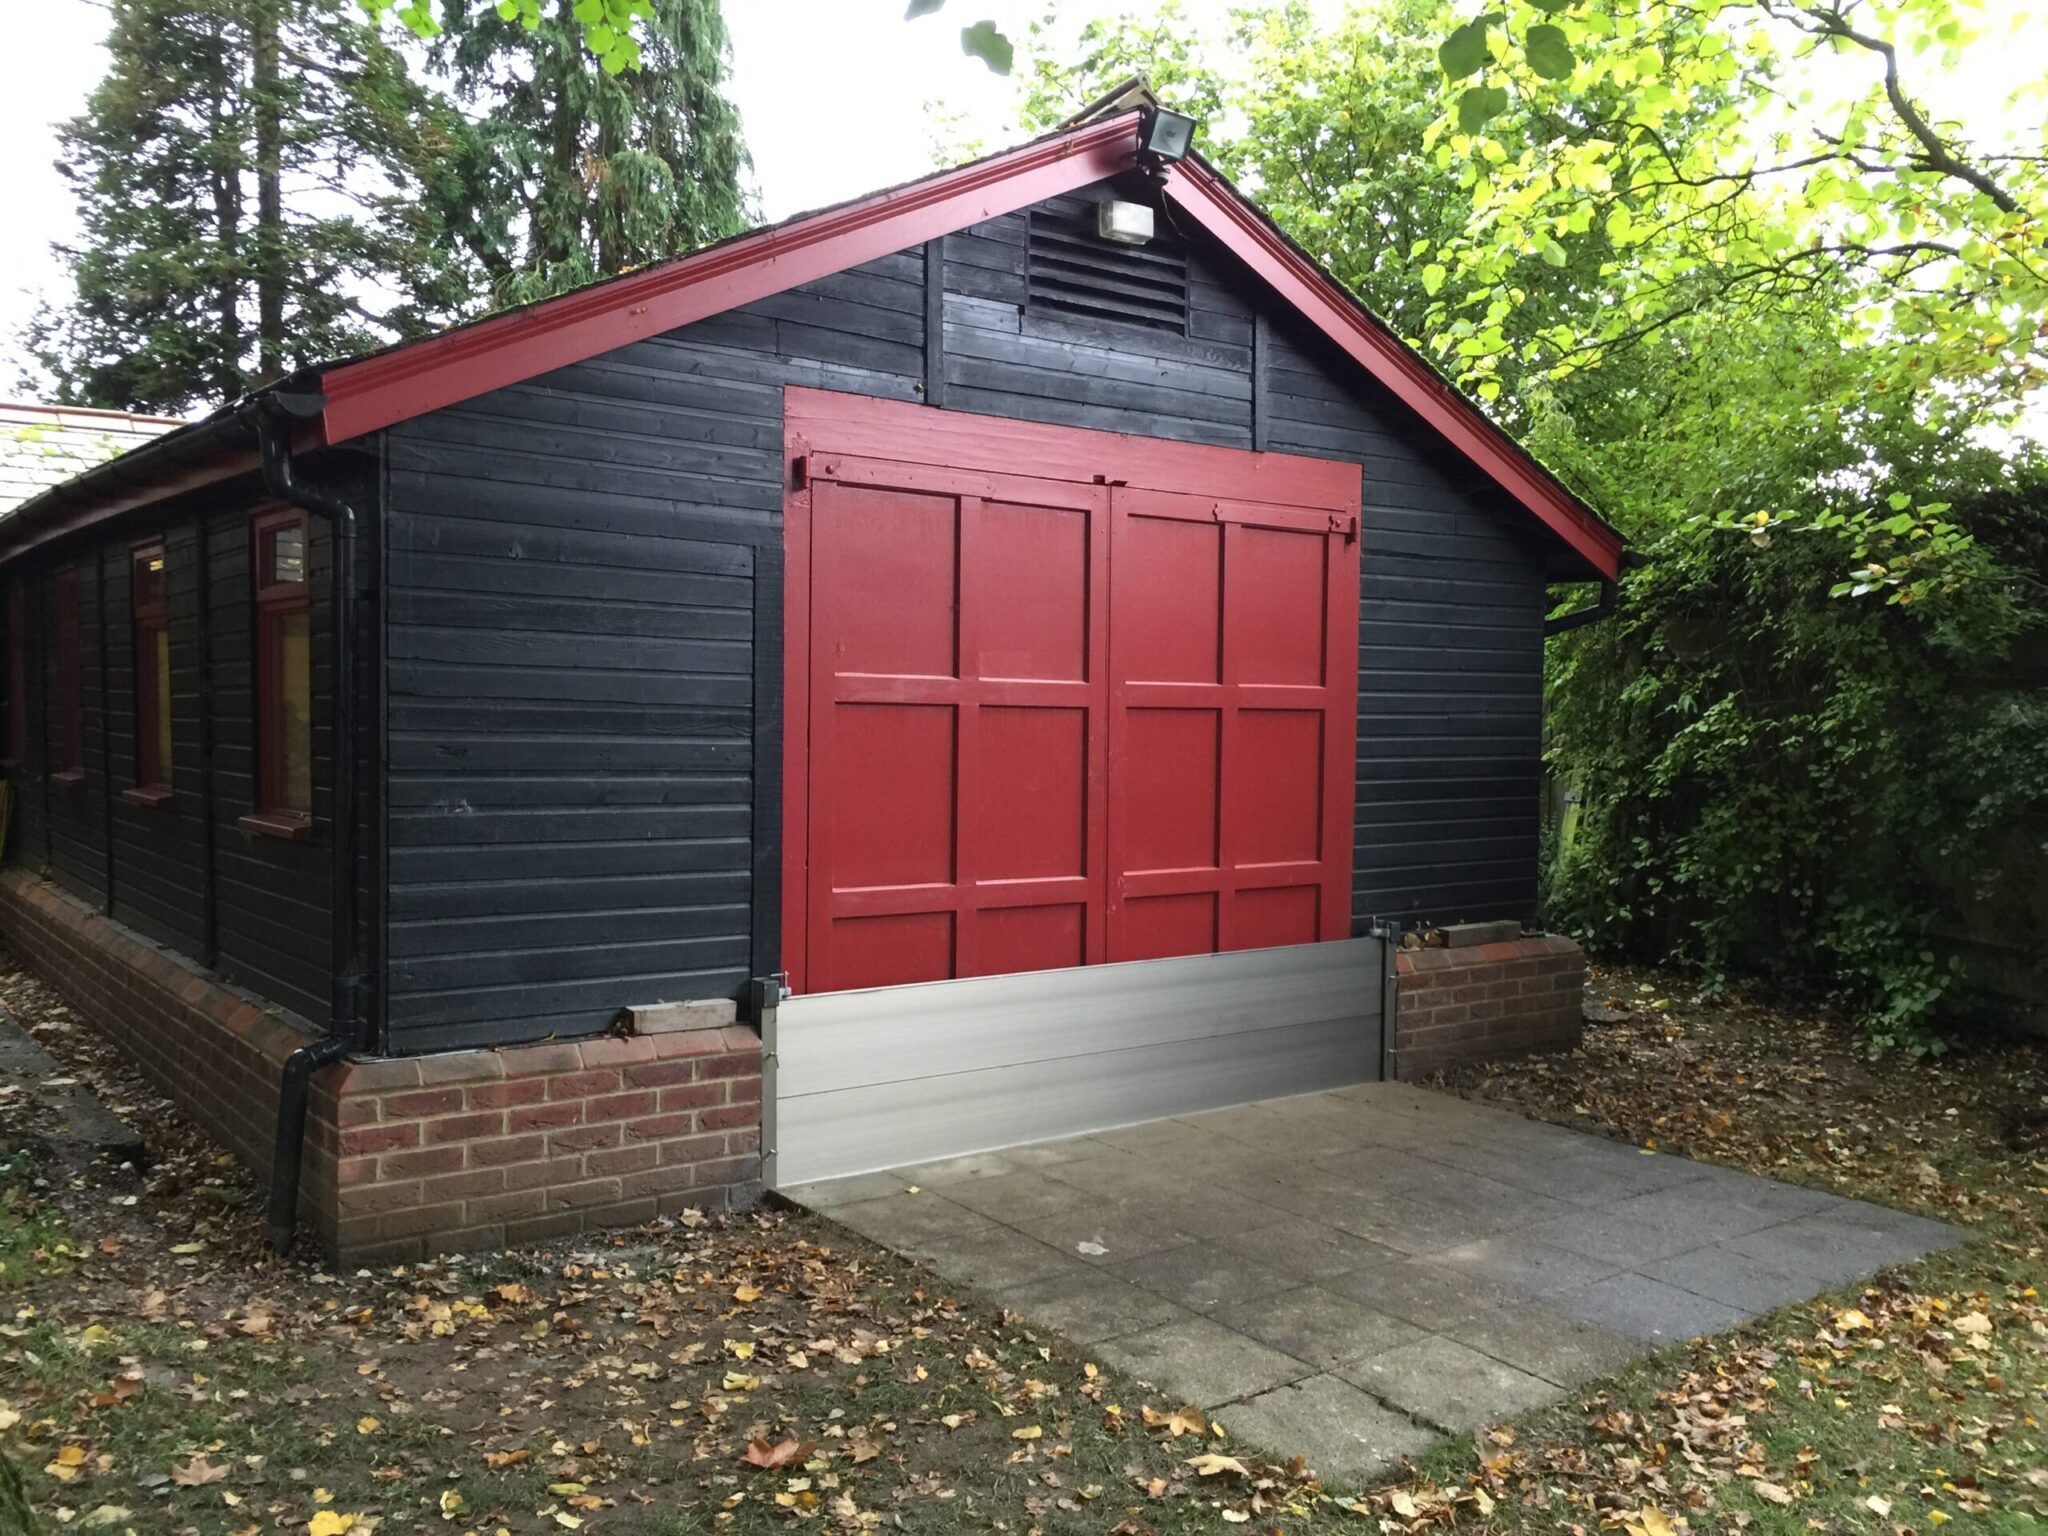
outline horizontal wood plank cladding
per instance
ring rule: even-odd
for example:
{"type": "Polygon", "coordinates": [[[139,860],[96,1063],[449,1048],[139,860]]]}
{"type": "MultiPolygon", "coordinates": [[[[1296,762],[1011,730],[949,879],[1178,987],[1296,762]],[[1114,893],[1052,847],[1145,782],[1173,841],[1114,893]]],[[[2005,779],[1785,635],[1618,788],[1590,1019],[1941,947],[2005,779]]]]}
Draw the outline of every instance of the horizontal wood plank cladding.
{"type": "MultiPolygon", "coordinates": [[[[779,968],[782,392],[788,384],[917,401],[925,378],[925,261],[915,249],[388,430],[388,969],[390,1045],[401,1052],[600,1032],[629,1003],[742,994],[747,978],[779,968]]],[[[1221,250],[1191,250],[1187,332],[1027,310],[1025,215],[989,220],[940,241],[945,288],[937,359],[948,409],[1248,449],[1258,397],[1266,446],[1359,464],[1365,492],[1354,919],[1527,915],[1535,905],[1544,567],[1525,518],[1351,364],[1270,306],[1254,368],[1254,308],[1270,300],[1221,250]]]]}
{"type": "Polygon", "coordinates": [[[1542,557],[1521,513],[1444,448],[1404,410],[1292,322],[1278,316],[1269,328],[1261,401],[1270,448],[1349,458],[1363,467],[1359,747],[1354,862],[1354,919],[1434,920],[1534,915],[1537,903],[1542,713],[1542,623],[1547,594],[1542,557]]]}
{"type": "Polygon", "coordinates": [[[782,389],[791,384],[916,400],[924,371],[924,260],[908,251],[397,427],[388,432],[388,1000],[391,1046],[401,1051],[600,1032],[630,1003],[742,994],[748,977],[774,963],[756,939],[766,901],[754,819],[779,767],[779,684],[763,711],[760,679],[779,675],[779,651],[763,661],[762,635],[780,644],[782,389]]]}
{"type": "MultiPolygon", "coordinates": [[[[250,833],[238,822],[256,807],[250,519],[261,493],[244,481],[182,499],[92,546],[59,548],[37,572],[38,588],[64,565],[80,570],[82,709],[85,732],[85,781],[35,796],[41,819],[32,836],[10,840],[9,858],[48,871],[65,890],[97,904],[108,901],[107,872],[112,869],[111,915],[129,928],[315,1025],[326,1022],[330,1000],[332,750],[331,538],[321,519],[311,519],[309,552],[315,823],[314,837],[301,843],[250,833]],[[136,777],[135,650],[130,594],[130,555],[137,542],[163,540],[171,662],[171,799],[159,805],[124,800],[136,777]],[[210,909],[205,894],[210,850],[214,896],[210,909]]],[[[42,693],[34,720],[37,762],[58,723],[51,620],[45,615],[31,637],[32,673],[42,693]]]]}

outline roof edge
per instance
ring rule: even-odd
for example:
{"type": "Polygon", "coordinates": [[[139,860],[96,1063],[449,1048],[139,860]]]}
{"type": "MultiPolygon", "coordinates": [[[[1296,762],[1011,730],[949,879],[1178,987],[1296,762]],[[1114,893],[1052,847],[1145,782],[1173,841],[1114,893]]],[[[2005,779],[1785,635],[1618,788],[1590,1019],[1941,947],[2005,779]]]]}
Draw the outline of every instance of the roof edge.
{"type": "Polygon", "coordinates": [[[1607,580],[1618,575],[1624,539],[1531,454],[1332,277],[1218,171],[1197,156],[1189,156],[1166,182],[1166,195],[1343,350],[1578,553],[1607,580]]]}

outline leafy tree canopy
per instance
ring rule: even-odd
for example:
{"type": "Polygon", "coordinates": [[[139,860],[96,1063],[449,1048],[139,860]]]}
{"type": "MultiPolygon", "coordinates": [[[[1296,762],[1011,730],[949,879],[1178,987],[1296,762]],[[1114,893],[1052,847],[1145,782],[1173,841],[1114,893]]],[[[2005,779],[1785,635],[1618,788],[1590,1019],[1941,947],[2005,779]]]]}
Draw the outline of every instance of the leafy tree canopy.
{"type": "Polygon", "coordinates": [[[1922,1045],[1972,990],[1949,940],[2035,875],[2019,825],[2048,801],[2048,696],[2032,654],[2048,607],[2048,466],[2009,435],[2041,373],[2040,133],[2004,140],[1920,108],[1911,77],[1973,41],[1971,4],[1826,4],[1819,0],[1521,0],[1483,10],[1448,0],[1372,0],[1334,22],[1301,4],[1243,12],[1211,34],[1176,11],[1030,32],[1018,81],[1034,126],[1051,124],[1133,70],[1204,120],[1203,148],[1292,234],[1622,527],[1647,563],[1625,576],[1619,614],[1551,645],[1549,744],[1556,776],[1584,805],[1558,824],[1552,917],[1604,946],[1833,994],[1862,1010],[1876,1039],[1922,1045]]]}

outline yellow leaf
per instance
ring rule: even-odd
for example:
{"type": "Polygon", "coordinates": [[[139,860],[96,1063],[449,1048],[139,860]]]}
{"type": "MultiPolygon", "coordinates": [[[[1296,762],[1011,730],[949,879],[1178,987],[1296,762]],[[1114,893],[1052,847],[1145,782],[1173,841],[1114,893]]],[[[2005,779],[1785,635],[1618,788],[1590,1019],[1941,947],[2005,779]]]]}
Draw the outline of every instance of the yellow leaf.
{"type": "Polygon", "coordinates": [[[439,1498],[439,1507],[444,1518],[452,1518],[464,1511],[465,1501],[461,1493],[453,1489],[447,1489],[442,1492],[439,1498]]]}
{"type": "Polygon", "coordinates": [[[361,1435],[369,1435],[377,1431],[381,1426],[381,1422],[377,1417],[366,1415],[359,1419],[356,1425],[357,1432],[361,1435]]]}
{"type": "Polygon", "coordinates": [[[723,1389],[730,1391],[750,1391],[759,1387],[761,1379],[758,1375],[747,1374],[736,1371],[727,1371],[723,1378],[723,1389]]]}
{"type": "Polygon", "coordinates": [[[1674,1523],[1660,1509],[1652,1505],[1644,1505],[1626,1525],[1632,1536],[1676,1536],[1674,1523]]]}
{"type": "Polygon", "coordinates": [[[344,1536],[356,1527],[359,1518],[354,1514],[344,1514],[329,1510],[321,1510],[314,1514],[307,1526],[308,1536],[344,1536]]]}
{"type": "Polygon", "coordinates": [[[1776,1505],[1787,1506],[1794,1502],[1794,1495],[1782,1486],[1767,1480],[1758,1480],[1751,1485],[1757,1495],[1776,1505]]]}
{"type": "Polygon", "coordinates": [[[557,1524],[569,1529],[579,1529],[584,1522],[580,1517],[559,1511],[554,1514],[554,1519],[557,1524]]]}
{"type": "Polygon", "coordinates": [[[752,1359],[756,1350],[753,1343],[749,1341],[725,1340],[725,1348],[735,1357],[742,1360],[752,1359]]]}
{"type": "Polygon", "coordinates": [[[1871,1322],[1867,1315],[1857,1308],[1848,1308],[1837,1313],[1835,1319],[1836,1328],[1841,1332],[1867,1331],[1871,1329],[1871,1322]]]}
{"type": "Polygon", "coordinates": [[[1012,1431],[1012,1438],[1024,1441],[1029,1441],[1041,1438],[1043,1434],[1042,1426],[1030,1425],[1012,1431]]]}
{"type": "Polygon", "coordinates": [[[1928,1511],[1928,1521],[1930,1525],[1938,1526],[1948,1523],[1953,1517],[1938,1509],[1928,1511]]]}
{"type": "Polygon", "coordinates": [[[749,1284],[742,1284],[736,1288],[733,1294],[735,1300],[743,1304],[749,1304],[760,1299],[764,1292],[759,1287],[749,1284]]]}
{"type": "Polygon", "coordinates": [[[1200,1475],[1205,1477],[1223,1475],[1248,1476],[1248,1469],[1235,1458],[1212,1453],[1197,1456],[1191,1459],[1191,1463],[1200,1475]]]}
{"type": "Polygon", "coordinates": [[[1992,1323],[1987,1315],[1980,1311],[1972,1311],[1956,1319],[1954,1326],[1957,1332],[1973,1336],[1987,1336],[1993,1331],[1992,1323]]]}

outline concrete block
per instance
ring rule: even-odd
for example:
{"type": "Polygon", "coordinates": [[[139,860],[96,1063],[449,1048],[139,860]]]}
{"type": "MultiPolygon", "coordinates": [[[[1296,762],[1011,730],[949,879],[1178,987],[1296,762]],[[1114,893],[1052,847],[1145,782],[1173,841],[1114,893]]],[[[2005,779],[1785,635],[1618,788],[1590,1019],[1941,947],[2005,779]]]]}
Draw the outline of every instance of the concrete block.
{"type": "Polygon", "coordinates": [[[623,1019],[629,1033],[636,1035],[652,1035],[702,1029],[712,1029],[735,1025],[737,1021],[737,1004],[729,998],[672,1002],[660,1002],[629,1006],[623,1010],[623,1019]]]}

